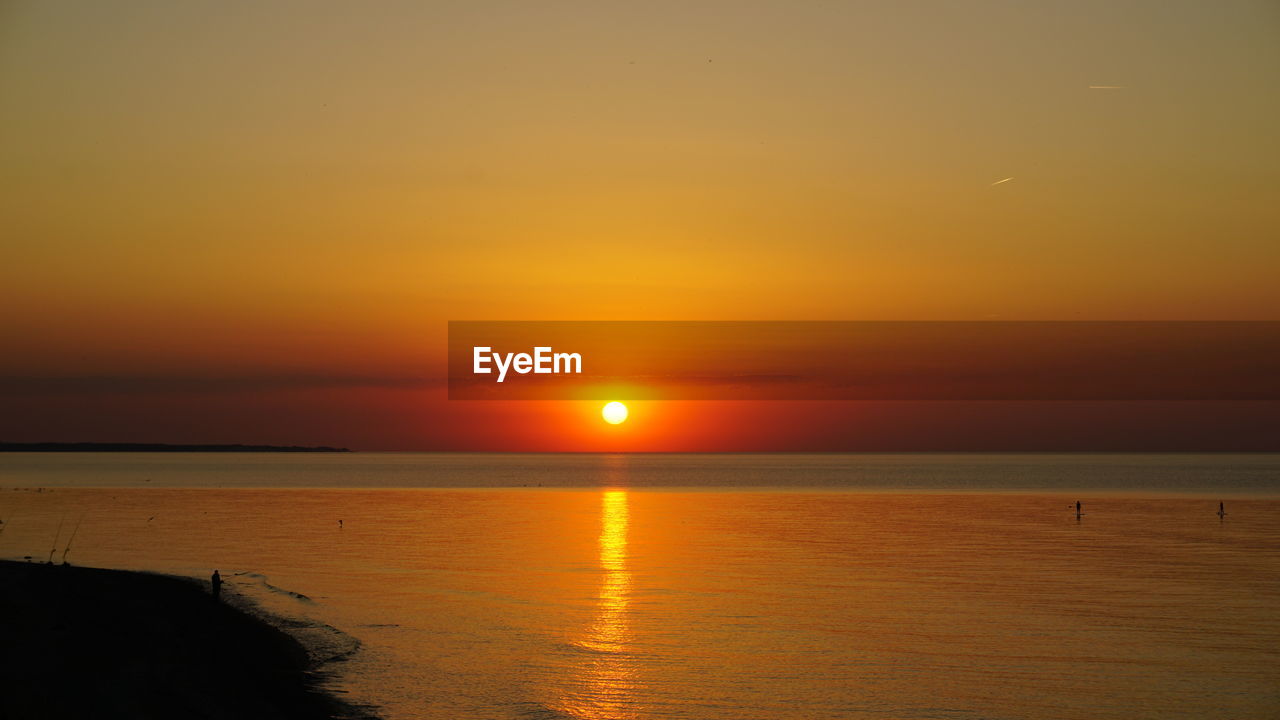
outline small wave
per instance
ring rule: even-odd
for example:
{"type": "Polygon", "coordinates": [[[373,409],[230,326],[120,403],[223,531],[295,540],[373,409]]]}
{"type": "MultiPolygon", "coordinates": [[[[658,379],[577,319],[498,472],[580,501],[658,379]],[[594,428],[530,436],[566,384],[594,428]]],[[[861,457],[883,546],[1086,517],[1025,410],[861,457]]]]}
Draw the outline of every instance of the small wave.
{"type": "MultiPolygon", "coordinates": [[[[246,610],[295,638],[318,665],[346,661],[361,648],[362,644],[359,639],[329,624],[304,615],[281,614],[265,609],[249,596],[238,594],[246,610]]],[[[247,571],[233,574],[232,577],[250,580],[252,585],[261,588],[272,595],[292,598],[312,607],[316,603],[307,595],[271,584],[265,575],[257,572],[247,571]]]]}
{"type": "Polygon", "coordinates": [[[314,603],[313,599],[305,594],[279,587],[271,584],[265,575],[255,572],[244,572],[240,573],[235,573],[232,577],[245,577],[254,580],[266,590],[273,593],[287,596],[308,603],[314,603]]]}
{"type": "Polygon", "coordinates": [[[515,714],[519,717],[531,720],[576,720],[575,716],[567,714],[545,704],[534,702],[520,704],[514,708],[515,714]]]}

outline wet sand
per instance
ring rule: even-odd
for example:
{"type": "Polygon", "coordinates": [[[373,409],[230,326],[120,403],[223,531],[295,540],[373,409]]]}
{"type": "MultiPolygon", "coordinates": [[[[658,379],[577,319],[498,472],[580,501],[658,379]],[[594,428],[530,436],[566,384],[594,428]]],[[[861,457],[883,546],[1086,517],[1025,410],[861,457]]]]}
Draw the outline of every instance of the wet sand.
{"type": "Polygon", "coordinates": [[[315,662],[298,641],[260,618],[211,597],[206,582],[154,574],[0,561],[0,716],[9,720],[75,718],[367,718],[371,715],[319,690],[315,662]]]}

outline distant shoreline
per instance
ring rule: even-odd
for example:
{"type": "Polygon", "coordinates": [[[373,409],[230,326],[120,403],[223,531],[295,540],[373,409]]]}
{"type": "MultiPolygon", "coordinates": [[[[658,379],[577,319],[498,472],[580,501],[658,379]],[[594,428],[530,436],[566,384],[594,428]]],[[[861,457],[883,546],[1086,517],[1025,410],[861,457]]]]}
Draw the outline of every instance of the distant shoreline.
{"type": "Polygon", "coordinates": [[[0,565],[0,629],[8,650],[0,655],[0,716],[14,720],[80,718],[159,718],[217,720],[329,720],[339,718],[374,718],[369,708],[353,706],[324,691],[321,665],[294,637],[226,600],[211,598],[207,583],[167,575],[1,560],[0,565]]]}
{"type": "Polygon", "coordinates": [[[233,452],[318,453],[352,453],[351,449],[326,446],[284,446],[270,445],[130,443],[68,442],[10,443],[0,442],[0,452],[233,452]]]}

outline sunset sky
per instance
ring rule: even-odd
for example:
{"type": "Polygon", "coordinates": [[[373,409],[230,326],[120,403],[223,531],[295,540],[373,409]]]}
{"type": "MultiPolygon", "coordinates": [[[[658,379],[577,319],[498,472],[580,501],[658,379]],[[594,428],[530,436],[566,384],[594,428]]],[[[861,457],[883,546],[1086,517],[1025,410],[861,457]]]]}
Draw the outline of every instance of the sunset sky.
{"type": "Polygon", "coordinates": [[[368,449],[617,450],[1062,449],[1278,449],[1276,404],[658,403],[639,405],[619,427],[600,422],[598,405],[563,402],[448,402],[444,385],[448,320],[1280,320],[1280,6],[1273,2],[1196,2],[508,2],[299,3],[0,2],[0,440],[321,443],[368,449]]]}

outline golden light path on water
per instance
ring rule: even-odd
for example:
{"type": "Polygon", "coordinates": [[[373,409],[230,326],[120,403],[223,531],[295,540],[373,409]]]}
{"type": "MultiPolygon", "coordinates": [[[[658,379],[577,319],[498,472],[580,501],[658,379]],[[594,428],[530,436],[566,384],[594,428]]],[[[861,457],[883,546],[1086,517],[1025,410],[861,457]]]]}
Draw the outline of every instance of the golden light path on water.
{"type": "Polygon", "coordinates": [[[632,578],[627,566],[628,554],[627,549],[629,518],[628,495],[626,490],[606,490],[601,497],[601,530],[599,538],[599,562],[602,573],[595,618],[583,637],[574,643],[589,656],[583,660],[580,676],[581,691],[563,700],[562,710],[571,716],[592,720],[618,720],[637,717],[634,697],[637,686],[630,648],[632,638],[629,620],[629,608],[632,578]]]}

